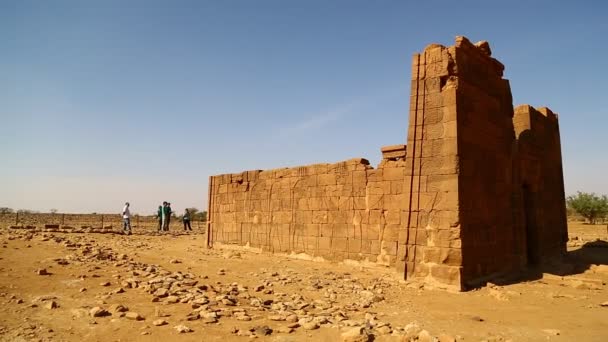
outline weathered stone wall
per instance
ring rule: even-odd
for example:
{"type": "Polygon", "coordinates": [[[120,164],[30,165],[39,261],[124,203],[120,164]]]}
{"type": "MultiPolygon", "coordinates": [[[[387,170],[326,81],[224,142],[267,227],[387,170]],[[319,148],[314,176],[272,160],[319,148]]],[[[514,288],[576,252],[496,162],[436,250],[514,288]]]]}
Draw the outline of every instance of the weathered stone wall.
{"type": "Polygon", "coordinates": [[[491,50],[486,41],[473,44],[463,37],[457,37],[455,45],[450,47],[433,44],[428,46],[423,53],[414,55],[412,88],[405,189],[409,202],[405,228],[409,235],[426,236],[425,244],[411,246],[398,261],[405,262],[406,277],[422,277],[428,281],[463,289],[488,277],[521,268],[537,255],[553,255],[565,249],[566,224],[559,136],[556,117],[546,109],[544,114],[531,112],[527,105],[515,119],[509,82],[502,78],[504,66],[491,56],[491,50]],[[530,186],[531,195],[524,195],[523,185],[530,186]]]}
{"type": "Polygon", "coordinates": [[[378,169],[373,169],[365,159],[353,159],[333,164],[322,164],[262,171],[249,171],[210,177],[210,195],[209,220],[212,242],[230,244],[247,245],[274,252],[303,253],[332,260],[350,259],[376,262],[386,265],[394,264],[398,249],[398,235],[403,224],[404,195],[403,191],[404,165],[403,160],[383,160],[378,169]]]}
{"type": "Polygon", "coordinates": [[[567,235],[561,155],[557,117],[548,109],[535,110],[527,105],[514,112],[509,82],[502,77],[504,66],[492,56],[488,42],[473,44],[463,37],[457,37],[455,46],[430,45],[420,54],[414,54],[406,156],[404,144],[382,148],[384,160],[376,171],[360,159],[334,164],[322,164],[298,168],[248,172],[210,177],[210,223],[215,241],[260,247],[271,251],[302,252],[334,259],[376,259],[385,264],[392,264],[408,278],[417,278],[446,287],[464,289],[485,279],[542,261],[564,252],[567,235]]]}
{"type": "Polygon", "coordinates": [[[544,107],[536,109],[528,105],[522,105],[515,108],[514,125],[517,138],[517,154],[518,184],[516,190],[520,199],[519,213],[520,217],[519,233],[522,259],[522,263],[536,264],[549,260],[565,252],[565,245],[567,241],[567,224],[559,126],[557,115],[549,109],[544,107]]]}
{"type": "Polygon", "coordinates": [[[404,254],[399,257],[398,270],[405,270],[406,277],[426,278],[430,282],[442,283],[459,287],[462,258],[459,219],[458,148],[456,130],[456,80],[453,75],[453,56],[455,47],[448,49],[440,45],[432,44],[421,54],[415,54],[413,58],[409,124],[407,145],[405,190],[406,196],[406,209],[401,244],[409,247],[403,249],[404,254]]]}

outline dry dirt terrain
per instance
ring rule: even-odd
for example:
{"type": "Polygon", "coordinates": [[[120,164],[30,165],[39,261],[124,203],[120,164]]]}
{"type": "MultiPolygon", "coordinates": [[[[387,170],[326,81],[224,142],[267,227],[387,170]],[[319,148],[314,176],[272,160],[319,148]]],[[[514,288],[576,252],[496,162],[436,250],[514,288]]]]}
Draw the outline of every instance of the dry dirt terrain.
{"type": "Polygon", "coordinates": [[[0,235],[0,341],[244,341],[253,338],[272,341],[533,341],[608,341],[608,255],[606,227],[570,223],[569,256],[566,262],[523,275],[519,278],[493,284],[464,293],[453,293],[404,282],[393,269],[350,264],[304,260],[243,250],[239,251],[222,248],[206,249],[204,234],[131,235],[36,232],[19,229],[1,229],[0,235]]]}

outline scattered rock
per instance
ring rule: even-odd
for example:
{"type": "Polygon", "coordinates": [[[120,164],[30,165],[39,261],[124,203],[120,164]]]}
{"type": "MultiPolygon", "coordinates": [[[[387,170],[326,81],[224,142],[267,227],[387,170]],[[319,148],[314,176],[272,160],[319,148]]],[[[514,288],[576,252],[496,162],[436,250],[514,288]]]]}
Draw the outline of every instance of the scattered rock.
{"type": "Polygon", "coordinates": [[[363,327],[354,327],[356,328],[351,328],[347,330],[341,334],[341,340],[344,342],[366,342],[373,341],[373,335],[369,334],[363,327]]]}
{"type": "Polygon", "coordinates": [[[52,300],[45,303],[44,306],[47,309],[55,309],[59,307],[57,303],[54,301],[52,300]]]}
{"type": "Polygon", "coordinates": [[[280,326],[282,327],[278,327],[276,330],[277,333],[284,333],[289,334],[293,332],[294,330],[295,329],[285,326],[280,326]]]}
{"type": "Polygon", "coordinates": [[[599,305],[603,307],[608,307],[608,301],[604,302],[599,305]]]}
{"type": "Polygon", "coordinates": [[[202,320],[203,323],[207,324],[211,324],[216,323],[218,322],[217,318],[208,316],[209,317],[204,317],[202,320]]]}
{"type": "Polygon", "coordinates": [[[110,315],[110,313],[106,310],[98,306],[97,307],[93,307],[89,312],[90,316],[93,317],[102,317],[110,315]]]}
{"type": "Polygon", "coordinates": [[[433,342],[433,338],[431,334],[426,330],[421,330],[418,334],[418,341],[421,342],[433,342]]]}
{"type": "Polygon", "coordinates": [[[36,270],[37,275],[50,275],[50,274],[45,268],[41,268],[41,269],[36,270]]]}
{"type": "Polygon", "coordinates": [[[179,302],[179,297],[175,296],[168,296],[165,301],[169,304],[173,304],[179,302]]]}
{"type": "Polygon", "coordinates": [[[155,308],[155,316],[158,317],[168,317],[171,315],[164,312],[163,312],[161,308],[157,306],[155,308]]]}
{"type": "Polygon", "coordinates": [[[155,326],[162,326],[168,324],[168,322],[166,320],[162,319],[158,319],[156,320],[151,323],[155,326]]]}
{"type": "Polygon", "coordinates": [[[177,264],[181,263],[181,261],[177,259],[171,259],[170,262],[172,264],[177,264]]]}
{"type": "Polygon", "coordinates": [[[561,334],[560,330],[556,329],[543,329],[542,331],[550,335],[557,336],[561,334]]]}
{"type": "Polygon", "coordinates": [[[144,320],[144,317],[139,314],[140,313],[134,312],[126,312],[125,316],[127,319],[139,321],[144,320]]]}
{"type": "Polygon", "coordinates": [[[173,328],[179,333],[188,333],[193,331],[188,327],[184,325],[178,325],[173,328]]]}
{"type": "Polygon", "coordinates": [[[109,282],[103,282],[99,284],[101,285],[100,286],[106,287],[111,285],[111,283],[109,282]]]}
{"type": "Polygon", "coordinates": [[[319,325],[315,322],[307,322],[300,325],[306,330],[314,330],[319,328],[319,325]]]}
{"type": "Polygon", "coordinates": [[[124,306],[120,304],[114,304],[110,306],[109,311],[109,312],[113,313],[126,312],[128,311],[128,307],[124,306]]]}
{"type": "Polygon", "coordinates": [[[255,326],[249,331],[253,331],[256,335],[261,336],[271,335],[273,331],[270,327],[266,326],[255,326]]]}
{"type": "Polygon", "coordinates": [[[168,296],[169,292],[168,289],[162,288],[158,288],[153,294],[154,296],[162,298],[168,296]]]}

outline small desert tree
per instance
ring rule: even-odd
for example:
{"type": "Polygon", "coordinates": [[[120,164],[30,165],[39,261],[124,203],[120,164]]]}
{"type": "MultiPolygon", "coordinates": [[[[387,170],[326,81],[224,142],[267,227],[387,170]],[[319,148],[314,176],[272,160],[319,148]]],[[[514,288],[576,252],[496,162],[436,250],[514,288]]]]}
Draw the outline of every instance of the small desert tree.
{"type": "Polygon", "coordinates": [[[54,209],[50,209],[50,213],[52,214],[56,214],[58,211],[59,210],[52,208],[54,209]]]}
{"type": "Polygon", "coordinates": [[[597,220],[605,217],[608,213],[608,197],[605,195],[597,195],[594,193],[577,192],[577,195],[568,196],[567,201],[567,206],[572,209],[585,218],[593,225],[597,220]]]}
{"type": "Polygon", "coordinates": [[[0,214],[9,214],[14,213],[14,210],[12,208],[4,207],[0,207],[0,214]]]}
{"type": "Polygon", "coordinates": [[[206,215],[207,215],[206,211],[199,211],[199,209],[192,207],[193,208],[188,208],[189,212],[190,212],[191,220],[196,221],[206,221],[206,215]]]}

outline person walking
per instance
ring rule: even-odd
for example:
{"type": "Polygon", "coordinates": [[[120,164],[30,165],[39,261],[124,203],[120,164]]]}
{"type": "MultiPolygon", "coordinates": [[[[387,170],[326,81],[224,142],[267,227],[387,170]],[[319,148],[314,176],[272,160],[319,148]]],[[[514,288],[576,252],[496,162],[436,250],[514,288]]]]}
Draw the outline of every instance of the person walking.
{"type": "Polygon", "coordinates": [[[130,205],[129,202],[126,202],[124,207],[123,208],[122,212],[123,222],[123,233],[126,235],[131,235],[131,229],[130,218],[131,216],[129,208],[130,205]]]}
{"type": "Polygon", "coordinates": [[[184,227],[184,231],[188,230],[192,231],[190,220],[190,214],[188,209],[185,209],[185,212],[182,219],[183,221],[184,227]]]}
{"type": "Polygon", "coordinates": [[[163,209],[162,205],[159,205],[157,212],[158,226],[158,231],[160,232],[162,229],[163,220],[162,217],[163,213],[163,209]]]}

